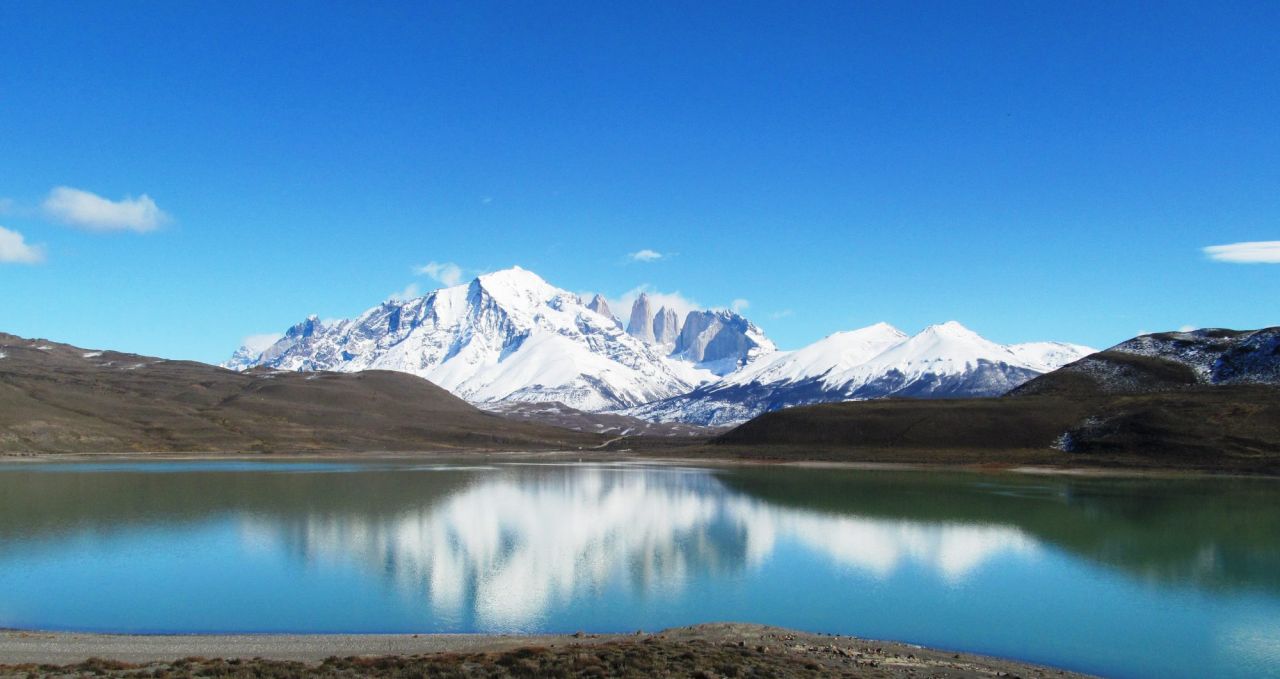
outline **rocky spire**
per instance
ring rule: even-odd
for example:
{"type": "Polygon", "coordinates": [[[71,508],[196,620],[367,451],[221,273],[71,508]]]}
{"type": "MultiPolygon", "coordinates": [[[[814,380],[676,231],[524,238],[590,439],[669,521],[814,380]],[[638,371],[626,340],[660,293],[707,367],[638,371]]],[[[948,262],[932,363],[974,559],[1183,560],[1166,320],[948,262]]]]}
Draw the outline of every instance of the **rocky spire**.
{"type": "Polygon", "coordinates": [[[679,319],[676,310],[663,307],[658,312],[653,321],[653,331],[656,342],[669,350],[674,347],[680,334],[679,319]]]}
{"type": "Polygon", "coordinates": [[[626,329],[627,333],[647,343],[655,343],[654,326],[654,315],[648,295],[642,292],[633,304],[630,317],[630,321],[626,329]]]}
{"type": "Polygon", "coordinates": [[[618,322],[608,305],[606,300],[600,294],[596,294],[586,306],[589,309],[599,314],[618,322]]]}

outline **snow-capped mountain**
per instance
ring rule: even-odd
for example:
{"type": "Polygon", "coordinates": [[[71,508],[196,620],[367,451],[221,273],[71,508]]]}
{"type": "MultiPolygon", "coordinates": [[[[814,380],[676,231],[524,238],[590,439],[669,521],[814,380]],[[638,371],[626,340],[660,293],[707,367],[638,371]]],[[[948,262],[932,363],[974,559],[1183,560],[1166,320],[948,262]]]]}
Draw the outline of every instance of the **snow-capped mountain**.
{"type": "Polygon", "coordinates": [[[222,367],[241,372],[258,365],[263,350],[245,345],[237,349],[228,360],[218,365],[222,367]]]}
{"type": "Polygon", "coordinates": [[[798,351],[780,352],[758,327],[737,313],[725,310],[693,310],[682,321],[672,308],[655,308],[647,294],[636,298],[625,329],[600,294],[585,303],[580,296],[553,286],[531,272],[515,266],[409,300],[388,300],[353,319],[327,322],[312,316],[294,326],[271,346],[239,349],[223,366],[238,370],[259,366],[285,370],[393,370],[419,375],[474,403],[521,402],[559,402],[578,410],[626,413],[655,421],[721,425],[739,422],[766,411],[798,404],[892,396],[929,398],[996,395],[1094,351],[1084,346],[1048,342],[1007,345],[992,343],[955,322],[932,326],[912,337],[884,323],[832,335],[798,351]]]}
{"type": "Polygon", "coordinates": [[[289,330],[283,338],[254,357],[241,350],[224,366],[241,369],[258,365],[287,370],[327,370],[347,372],[371,369],[395,370],[419,375],[470,401],[558,401],[582,410],[600,410],[637,405],[683,393],[712,375],[687,363],[671,360],[655,347],[627,334],[607,311],[602,298],[585,305],[577,295],[551,286],[532,272],[517,267],[480,276],[469,283],[442,289],[412,300],[384,302],[353,319],[326,323],[312,316],[289,330]]]}
{"type": "Polygon", "coordinates": [[[718,381],[700,386],[689,393],[629,409],[628,414],[661,421],[673,420],[712,425],[728,424],[743,421],[761,413],[789,406],[832,401],[869,399],[893,396],[924,398],[998,396],[1032,378],[1091,353],[1095,350],[1084,346],[1050,342],[1009,345],[995,344],[954,321],[931,326],[911,337],[884,323],[853,331],[837,333],[795,352],[776,352],[718,381]]]}

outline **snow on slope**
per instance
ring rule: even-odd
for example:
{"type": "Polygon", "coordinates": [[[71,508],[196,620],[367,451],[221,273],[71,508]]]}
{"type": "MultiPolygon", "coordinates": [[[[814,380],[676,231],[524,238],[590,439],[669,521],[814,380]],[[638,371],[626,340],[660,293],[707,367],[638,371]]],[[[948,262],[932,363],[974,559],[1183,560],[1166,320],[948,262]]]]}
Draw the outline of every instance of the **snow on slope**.
{"type": "Polygon", "coordinates": [[[891,374],[900,375],[903,382],[910,382],[927,375],[945,375],[962,374],[978,368],[981,362],[1002,363],[1027,368],[1008,347],[989,341],[955,321],[929,326],[919,333],[891,346],[868,360],[841,372],[827,375],[822,382],[831,388],[851,383],[868,384],[891,374]]]}
{"type": "Polygon", "coordinates": [[[805,348],[768,357],[720,380],[697,388],[686,394],[628,409],[626,413],[649,419],[719,425],[741,422],[763,412],[796,405],[893,396],[922,398],[996,396],[1038,375],[1093,352],[1089,347],[1057,343],[1034,343],[1005,346],[990,341],[953,321],[929,327],[911,338],[884,323],[849,332],[838,333],[805,348]]]}
{"type": "Polygon", "coordinates": [[[1201,383],[1212,384],[1255,383],[1280,383],[1280,326],[1248,331],[1240,331],[1210,328],[1183,332],[1158,333],[1139,336],[1112,347],[1107,351],[1149,356],[1177,362],[1192,369],[1201,383]]]}
{"type": "Polygon", "coordinates": [[[629,335],[612,319],[587,307],[576,295],[552,286],[533,273],[516,267],[478,277],[470,283],[446,288],[412,300],[384,302],[353,319],[326,324],[312,317],[290,329],[284,338],[250,361],[237,353],[235,368],[259,365],[288,370],[330,370],[347,372],[371,369],[388,369],[419,375],[468,400],[479,403],[500,400],[559,401],[576,408],[594,410],[640,404],[682,393],[712,375],[667,359],[645,343],[629,335]]]}
{"type": "Polygon", "coordinates": [[[1031,342],[1006,346],[1021,362],[1042,372],[1051,372],[1096,351],[1091,348],[1083,345],[1058,342],[1031,342]]]}
{"type": "Polygon", "coordinates": [[[728,376],[719,383],[726,386],[759,383],[793,383],[835,372],[844,372],[864,363],[907,338],[906,334],[886,323],[879,323],[857,330],[838,332],[796,351],[778,352],[755,362],[728,376]]]}

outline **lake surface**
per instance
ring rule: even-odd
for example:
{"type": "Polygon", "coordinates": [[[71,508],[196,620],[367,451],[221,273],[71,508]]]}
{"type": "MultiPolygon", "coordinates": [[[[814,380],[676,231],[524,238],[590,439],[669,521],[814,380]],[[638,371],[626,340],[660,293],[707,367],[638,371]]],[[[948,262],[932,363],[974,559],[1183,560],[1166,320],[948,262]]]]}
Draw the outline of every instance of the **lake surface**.
{"type": "Polygon", "coordinates": [[[710,469],[632,465],[461,465],[231,461],[0,465],[0,627],[147,633],[242,632],[617,632],[717,621],[755,622],[993,654],[1112,676],[1259,676],[1280,674],[1280,483],[1269,480],[1096,479],[985,474],[746,468],[710,469]]]}

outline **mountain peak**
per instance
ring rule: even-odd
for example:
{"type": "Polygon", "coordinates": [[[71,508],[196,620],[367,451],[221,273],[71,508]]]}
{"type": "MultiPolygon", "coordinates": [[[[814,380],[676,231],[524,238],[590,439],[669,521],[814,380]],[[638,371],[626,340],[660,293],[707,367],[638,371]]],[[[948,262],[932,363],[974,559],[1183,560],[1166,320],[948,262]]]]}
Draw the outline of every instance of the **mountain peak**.
{"type": "Polygon", "coordinates": [[[586,305],[587,308],[611,320],[617,321],[608,304],[606,299],[602,295],[597,293],[586,305]]]}
{"type": "Polygon", "coordinates": [[[537,287],[550,287],[546,281],[536,274],[519,266],[514,266],[479,275],[476,279],[484,286],[537,287]]]}
{"type": "Polygon", "coordinates": [[[654,317],[653,332],[656,344],[661,345],[669,351],[674,347],[680,333],[681,328],[679,318],[676,311],[663,306],[654,317]]]}
{"type": "Polygon", "coordinates": [[[653,327],[655,315],[648,295],[642,291],[633,303],[629,322],[626,328],[626,332],[648,344],[653,344],[656,340],[653,327]]]}
{"type": "Polygon", "coordinates": [[[540,305],[560,296],[570,294],[551,285],[533,272],[515,266],[510,268],[480,275],[470,285],[474,288],[478,288],[487,293],[490,297],[510,310],[519,310],[531,313],[540,305]]]}
{"type": "Polygon", "coordinates": [[[865,327],[847,331],[839,331],[831,336],[863,337],[874,338],[896,339],[900,340],[908,337],[908,335],[894,326],[886,322],[881,321],[865,327]]]}
{"type": "Polygon", "coordinates": [[[939,335],[954,337],[980,337],[977,333],[958,322],[954,320],[950,320],[943,323],[931,325],[925,328],[920,334],[939,335]]]}

